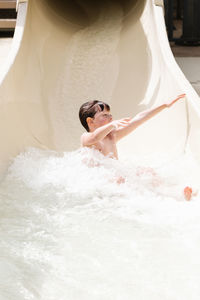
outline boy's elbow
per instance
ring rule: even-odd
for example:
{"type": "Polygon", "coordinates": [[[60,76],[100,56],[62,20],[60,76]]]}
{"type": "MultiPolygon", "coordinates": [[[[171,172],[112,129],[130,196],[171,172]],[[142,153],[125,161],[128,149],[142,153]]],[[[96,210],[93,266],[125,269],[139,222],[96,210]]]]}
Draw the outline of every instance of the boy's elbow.
{"type": "Polygon", "coordinates": [[[92,133],[91,133],[89,137],[84,140],[84,146],[90,146],[94,144],[98,141],[96,135],[92,133]]]}
{"type": "Polygon", "coordinates": [[[97,143],[95,142],[97,142],[97,138],[95,134],[92,133],[90,137],[90,141],[89,139],[90,145],[97,143]]]}
{"type": "Polygon", "coordinates": [[[91,137],[91,143],[94,144],[98,142],[102,139],[101,135],[94,132],[93,134],[92,132],[90,139],[91,137]]]}

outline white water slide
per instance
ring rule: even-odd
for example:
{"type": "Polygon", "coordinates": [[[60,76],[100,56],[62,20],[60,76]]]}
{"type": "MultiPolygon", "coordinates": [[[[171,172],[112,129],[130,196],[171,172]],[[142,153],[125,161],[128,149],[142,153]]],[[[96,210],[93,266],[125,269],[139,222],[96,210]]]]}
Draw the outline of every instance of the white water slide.
{"type": "Polygon", "coordinates": [[[200,99],[177,65],[170,50],[165,27],[162,1],[144,0],[34,0],[24,1],[18,2],[18,16],[15,34],[10,52],[0,71],[0,167],[2,178],[0,186],[0,300],[66,300],[165,300],[199,300],[200,291],[199,282],[200,275],[199,236],[200,229],[198,196],[189,201],[185,201],[182,192],[185,184],[196,184],[197,196],[199,188],[200,137],[200,99]],[[86,149],[73,151],[80,147],[80,136],[83,131],[78,118],[79,107],[83,102],[93,99],[99,99],[109,103],[115,119],[132,116],[141,111],[160,104],[185,92],[186,97],[147,122],[119,143],[119,161],[101,157],[94,153],[94,168],[89,168],[82,159],[86,149]],[[135,168],[135,162],[143,164],[157,161],[162,170],[155,172],[151,169],[135,168]],[[113,179],[115,175],[126,176],[125,184],[118,185],[113,179]]]}
{"type": "Polygon", "coordinates": [[[79,138],[83,130],[78,119],[78,111],[81,104],[89,99],[101,99],[110,104],[115,118],[120,118],[124,116],[133,116],[140,111],[161,103],[181,93],[187,93],[187,100],[181,101],[169,111],[164,112],[123,141],[119,146],[119,155],[162,153],[171,155],[183,152],[188,144],[196,159],[200,161],[200,134],[199,125],[200,109],[199,98],[176,64],[168,43],[164,22],[162,1],[129,0],[125,1],[116,0],[94,1],[69,1],[33,0],[28,2],[20,1],[18,5],[18,17],[16,30],[11,51],[1,70],[0,85],[0,137],[1,143],[0,158],[2,171],[6,167],[9,159],[15,156],[29,146],[66,151],[78,148],[80,144],[79,138]]]}

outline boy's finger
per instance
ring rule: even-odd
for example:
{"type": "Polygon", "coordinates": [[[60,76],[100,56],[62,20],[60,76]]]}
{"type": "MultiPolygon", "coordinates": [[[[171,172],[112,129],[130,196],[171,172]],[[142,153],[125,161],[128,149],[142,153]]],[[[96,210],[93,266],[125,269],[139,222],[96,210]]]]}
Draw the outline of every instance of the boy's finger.
{"type": "Polygon", "coordinates": [[[130,122],[127,121],[123,121],[120,123],[124,124],[128,124],[130,122]]]}
{"type": "Polygon", "coordinates": [[[186,94],[180,94],[182,95],[178,95],[177,99],[178,99],[182,98],[186,96],[186,94]]]}
{"type": "Polygon", "coordinates": [[[127,122],[129,121],[124,119],[119,121],[120,122],[128,123],[127,122]]]}
{"type": "Polygon", "coordinates": [[[178,97],[172,101],[172,104],[176,102],[185,96],[180,96],[178,97]]]}
{"type": "Polygon", "coordinates": [[[122,122],[124,121],[120,122],[119,124],[123,125],[127,125],[127,122],[122,122]]]}
{"type": "Polygon", "coordinates": [[[118,121],[126,121],[126,122],[131,120],[131,118],[124,118],[118,121]]]}

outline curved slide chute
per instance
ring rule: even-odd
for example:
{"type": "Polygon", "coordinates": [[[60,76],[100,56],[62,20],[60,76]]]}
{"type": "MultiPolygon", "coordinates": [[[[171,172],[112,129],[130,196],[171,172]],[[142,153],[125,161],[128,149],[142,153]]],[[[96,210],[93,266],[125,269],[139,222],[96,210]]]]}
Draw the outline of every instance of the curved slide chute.
{"type": "Polygon", "coordinates": [[[1,71],[0,84],[0,138],[1,142],[0,159],[1,173],[5,170],[10,159],[29,146],[62,151],[70,151],[80,146],[79,138],[83,130],[78,119],[78,111],[81,104],[91,99],[99,99],[108,102],[111,106],[114,117],[119,118],[134,115],[140,111],[159,104],[168,99],[176,97],[177,94],[186,93],[188,98],[179,102],[172,108],[163,112],[144,125],[121,142],[119,146],[119,155],[124,156],[139,155],[151,157],[160,154],[171,157],[183,153],[188,146],[196,159],[200,162],[200,109],[199,98],[178,67],[171,52],[167,38],[163,14],[163,1],[143,0],[104,0],[98,1],[88,0],[84,1],[78,0],[30,0],[28,1],[19,1],[17,25],[11,51],[1,71]]]}

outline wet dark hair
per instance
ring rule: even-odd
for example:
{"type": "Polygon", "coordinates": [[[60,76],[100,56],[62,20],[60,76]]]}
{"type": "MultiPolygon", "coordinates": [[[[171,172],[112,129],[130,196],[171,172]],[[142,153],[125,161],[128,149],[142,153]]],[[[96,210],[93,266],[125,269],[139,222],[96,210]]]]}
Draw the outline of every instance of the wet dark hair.
{"type": "Polygon", "coordinates": [[[91,101],[90,101],[83,104],[82,105],[80,108],[79,113],[79,118],[81,123],[85,129],[89,132],[89,128],[87,122],[87,118],[89,117],[93,118],[97,112],[102,111],[105,109],[108,111],[110,111],[110,106],[107,104],[101,101],[95,100],[91,101]]]}

